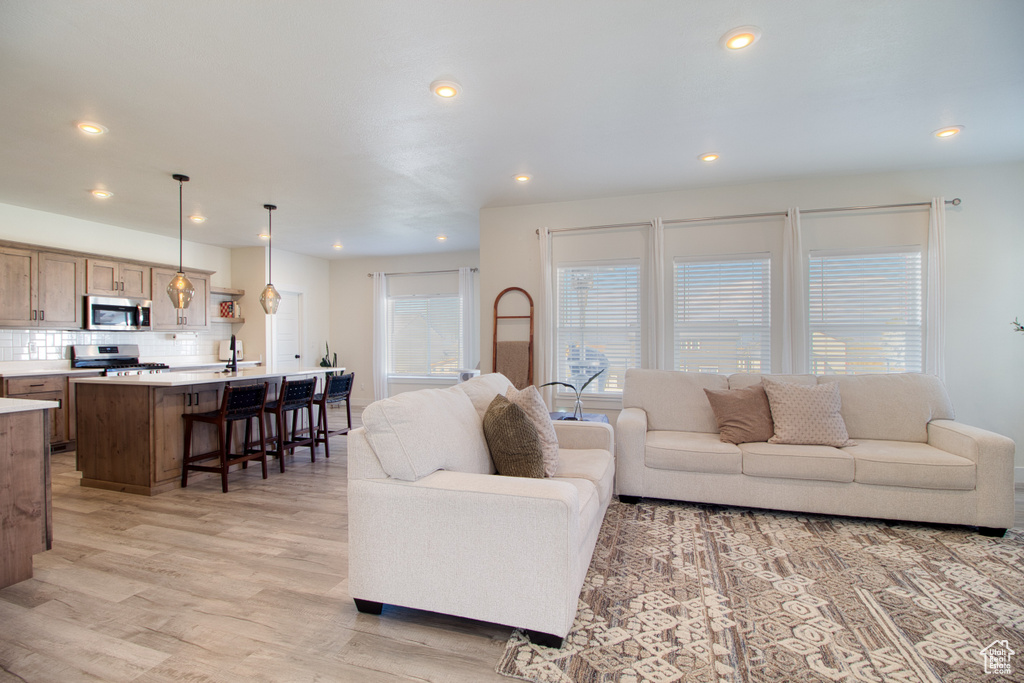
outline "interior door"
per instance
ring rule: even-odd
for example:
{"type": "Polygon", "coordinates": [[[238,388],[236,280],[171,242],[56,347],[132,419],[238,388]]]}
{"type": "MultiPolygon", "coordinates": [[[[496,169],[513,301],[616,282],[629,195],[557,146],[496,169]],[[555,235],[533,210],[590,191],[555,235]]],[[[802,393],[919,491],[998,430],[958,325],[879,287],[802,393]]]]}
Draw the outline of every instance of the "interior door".
{"type": "Polygon", "coordinates": [[[302,295],[294,292],[281,292],[282,299],[274,320],[274,333],[275,367],[277,372],[287,372],[297,370],[304,365],[301,358],[302,340],[302,295]]]}

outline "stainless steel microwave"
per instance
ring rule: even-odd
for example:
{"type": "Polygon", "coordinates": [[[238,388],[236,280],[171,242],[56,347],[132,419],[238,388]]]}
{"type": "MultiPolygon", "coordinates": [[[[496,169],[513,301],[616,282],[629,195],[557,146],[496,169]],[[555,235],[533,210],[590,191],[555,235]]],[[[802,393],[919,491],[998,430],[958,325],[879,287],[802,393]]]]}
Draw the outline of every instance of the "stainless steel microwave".
{"type": "Polygon", "coordinates": [[[144,299],[85,296],[85,311],[86,329],[97,330],[111,330],[118,331],[137,330],[146,331],[151,330],[151,313],[152,301],[144,299]]]}

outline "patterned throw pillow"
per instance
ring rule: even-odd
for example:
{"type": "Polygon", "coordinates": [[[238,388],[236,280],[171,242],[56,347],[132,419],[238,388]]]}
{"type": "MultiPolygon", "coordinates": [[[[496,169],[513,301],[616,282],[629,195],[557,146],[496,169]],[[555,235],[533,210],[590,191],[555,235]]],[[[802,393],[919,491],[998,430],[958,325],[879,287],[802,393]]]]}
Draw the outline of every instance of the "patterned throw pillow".
{"type": "Polygon", "coordinates": [[[537,429],[544,461],[544,472],[546,477],[554,477],[558,466],[558,442],[556,433],[546,405],[535,386],[531,385],[522,390],[518,390],[514,387],[509,387],[505,396],[513,403],[523,409],[537,429]]]}
{"type": "Polygon", "coordinates": [[[769,400],[775,432],[768,443],[777,443],[841,447],[854,444],[849,438],[845,423],[840,413],[841,401],[838,384],[833,382],[814,385],[802,385],[775,380],[767,376],[761,379],[769,400]]]}
{"type": "Polygon", "coordinates": [[[531,420],[520,407],[510,402],[505,396],[498,394],[490,404],[483,418],[483,431],[493,462],[499,475],[538,478],[544,478],[544,465],[539,436],[531,420]]]}
{"type": "Polygon", "coordinates": [[[735,444],[767,441],[774,436],[774,428],[771,411],[765,389],[760,384],[746,388],[725,390],[704,389],[716,418],[722,442],[735,444]]]}

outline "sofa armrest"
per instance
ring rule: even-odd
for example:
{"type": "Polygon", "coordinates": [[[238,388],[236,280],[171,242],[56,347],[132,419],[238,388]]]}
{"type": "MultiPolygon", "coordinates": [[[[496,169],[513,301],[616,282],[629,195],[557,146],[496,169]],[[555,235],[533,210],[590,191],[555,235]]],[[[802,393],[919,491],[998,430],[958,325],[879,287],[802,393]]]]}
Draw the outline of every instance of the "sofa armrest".
{"type": "Polygon", "coordinates": [[[625,408],[618,415],[615,432],[616,450],[616,493],[621,495],[644,496],[644,477],[647,424],[647,413],[641,408],[625,408]]]}
{"type": "Polygon", "coordinates": [[[559,447],[565,449],[594,449],[607,450],[614,456],[615,441],[613,429],[610,424],[591,422],[557,420],[553,422],[559,447]]]}
{"type": "Polygon", "coordinates": [[[385,479],[350,480],[348,492],[349,562],[348,589],[352,597],[478,619],[564,636],[572,625],[582,580],[579,564],[590,559],[579,557],[581,538],[578,489],[570,483],[551,479],[530,479],[439,470],[414,482],[385,479]]]}
{"type": "Polygon", "coordinates": [[[947,452],[972,460],[976,465],[976,489],[979,502],[978,525],[996,528],[1008,528],[1014,525],[1014,457],[1015,445],[1012,439],[993,432],[950,420],[933,420],[927,424],[928,444],[947,452]]]}

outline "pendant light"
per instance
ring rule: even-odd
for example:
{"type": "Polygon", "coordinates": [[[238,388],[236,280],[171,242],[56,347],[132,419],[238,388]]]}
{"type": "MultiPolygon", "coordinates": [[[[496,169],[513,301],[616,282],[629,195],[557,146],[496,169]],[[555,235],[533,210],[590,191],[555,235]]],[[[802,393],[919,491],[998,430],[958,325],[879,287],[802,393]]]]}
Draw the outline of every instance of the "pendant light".
{"type": "Polygon", "coordinates": [[[264,208],[268,210],[268,283],[262,292],[259,299],[263,308],[268,315],[272,315],[276,313],[281,299],[280,295],[272,283],[272,211],[276,210],[277,206],[270,204],[265,204],[264,208]]]}
{"type": "Polygon", "coordinates": [[[182,174],[174,174],[172,177],[179,182],[179,270],[169,284],[166,291],[172,302],[175,309],[187,309],[195,293],[195,289],[193,285],[183,272],[182,259],[183,228],[182,194],[183,182],[189,181],[189,177],[182,174]]]}

